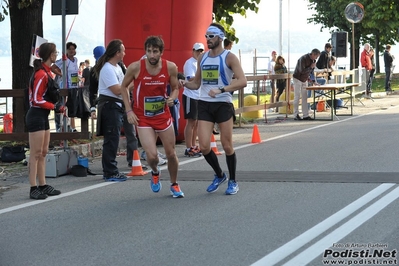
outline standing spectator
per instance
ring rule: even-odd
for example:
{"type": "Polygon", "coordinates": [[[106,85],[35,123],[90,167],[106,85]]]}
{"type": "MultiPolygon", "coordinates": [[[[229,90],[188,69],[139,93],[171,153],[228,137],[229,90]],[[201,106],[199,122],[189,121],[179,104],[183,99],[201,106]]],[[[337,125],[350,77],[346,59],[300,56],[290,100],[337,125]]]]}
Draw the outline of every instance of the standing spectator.
{"type": "Polygon", "coordinates": [[[246,78],[240,63],[237,57],[223,48],[223,40],[225,36],[225,31],[223,27],[216,23],[211,23],[205,35],[209,50],[198,58],[197,72],[193,80],[187,82],[181,81],[186,88],[194,90],[200,89],[200,97],[198,103],[198,134],[201,150],[207,162],[211,166],[215,173],[213,181],[207,188],[207,192],[215,192],[223,182],[227,181],[227,176],[222,170],[216,155],[210,146],[210,141],[215,121],[219,126],[221,134],[221,141],[226,157],[226,161],[229,174],[228,186],[224,194],[231,195],[236,194],[239,189],[236,179],[236,170],[237,160],[232,140],[233,121],[235,117],[234,107],[232,101],[232,96],[229,92],[244,88],[247,84],[246,78]],[[232,82],[233,73],[235,77],[234,82],[232,82]]]}
{"type": "Polygon", "coordinates": [[[230,40],[226,38],[227,39],[224,39],[223,43],[225,51],[226,50],[231,50],[233,46],[233,42],[230,40]]]}
{"type": "MultiPolygon", "coordinates": [[[[124,134],[126,138],[126,159],[129,167],[133,167],[132,166],[134,151],[138,149],[138,140],[136,136],[136,130],[131,124],[127,122],[126,116],[124,114],[123,121],[124,134]]],[[[98,89],[98,80],[94,74],[90,76],[91,81],[90,82],[90,91],[91,113],[91,117],[96,120],[96,100],[98,89]]],[[[94,48],[93,52],[96,62],[105,52],[105,48],[102,46],[98,46],[94,48]]],[[[123,73],[125,74],[126,68],[122,61],[118,63],[121,68],[123,73]]],[[[142,164],[143,171],[148,168],[142,164]]],[[[93,69],[91,72],[92,73],[93,69]]]]}
{"type": "Polygon", "coordinates": [[[336,57],[335,56],[331,56],[330,58],[329,56],[327,67],[328,75],[328,79],[329,81],[333,79],[332,72],[334,72],[335,68],[336,61],[336,57]]]}
{"type": "Polygon", "coordinates": [[[330,57],[330,53],[332,49],[332,45],[330,43],[326,43],[324,49],[321,53],[317,61],[316,66],[318,69],[327,71],[328,65],[328,61],[330,57]]]}
{"type": "Polygon", "coordinates": [[[374,49],[372,48],[370,48],[369,54],[371,65],[372,66],[369,74],[369,78],[367,82],[367,87],[366,94],[368,95],[372,93],[372,83],[374,76],[375,70],[374,53],[374,49]]]}
{"type": "MultiPolygon", "coordinates": [[[[90,95],[91,113],[91,118],[96,119],[97,118],[96,114],[96,110],[98,91],[98,79],[94,73],[94,66],[90,71],[90,83],[89,87],[90,95]]],[[[95,64],[96,65],[100,57],[104,54],[106,50],[105,47],[101,46],[96,46],[93,50],[93,55],[96,61],[95,64]]]]}
{"type": "Polygon", "coordinates": [[[387,46],[386,44],[386,48],[384,52],[384,56],[385,72],[386,75],[385,80],[385,91],[388,92],[392,91],[390,83],[392,71],[394,56],[390,54],[391,46],[389,43],[387,46]]]}
{"type": "MultiPolygon", "coordinates": [[[[280,55],[280,56],[277,57],[275,66],[274,68],[275,74],[283,74],[288,73],[287,69],[285,65],[285,61],[284,57],[280,55]]],[[[277,89],[276,102],[279,102],[279,99],[281,95],[284,91],[286,87],[287,81],[286,79],[277,79],[276,83],[277,89]]],[[[276,112],[278,112],[278,108],[277,106],[276,112]]]]}
{"type": "Polygon", "coordinates": [[[302,56],[298,59],[296,67],[294,71],[293,77],[294,89],[294,120],[314,120],[309,115],[309,109],[307,101],[307,92],[306,87],[308,87],[308,82],[310,75],[313,71],[316,65],[316,59],[320,56],[320,51],[315,48],[309,53],[302,56]],[[302,97],[302,108],[303,118],[299,116],[299,101],[302,97]]]}
{"type": "MultiPolygon", "coordinates": [[[[370,58],[370,53],[369,55],[370,48],[371,48],[369,43],[365,43],[364,48],[363,52],[362,50],[360,61],[361,61],[361,66],[365,68],[366,72],[366,80],[368,83],[370,75],[370,71],[372,68],[372,64],[370,58]]],[[[370,94],[368,86],[367,86],[366,90],[366,94],[370,94]]]]}
{"type": "Polygon", "coordinates": [[[85,64],[84,62],[80,62],[79,67],[78,73],[79,81],[79,87],[82,87],[84,83],[83,76],[83,71],[85,68],[85,64]]]}
{"type": "Polygon", "coordinates": [[[82,78],[83,86],[85,86],[85,87],[90,85],[90,72],[91,70],[90,61],[91,60],[87,59],[85,61],[85,67],[82,73],[82,78]]]}
{"type": "Polygon", "coordinates": [[[122,95],[126,110],[128,122],[136,125],[142,146],[146,153],[148,164],[152,170],[152,174],[150,184],[152,191],[156,193],[160,191],[162,187],[160,179],[160,170],[158,166],[159,159],[156,144],[156,139],[158,135],[164,147],[167,158],[171,185],[169,190],[174,198],[181,198],[185,196],[177,182],[178,166],[179,164],[175,149],[175,135],[172,118],[169,107],[173,106],[179,95],[179,90],[177,76],[177,66],[173,62],[163,59],[164,43],[161,37],[157,36],[149,36],[145,42],[145,46],[146,57],[129,65],[122,86],[122,95]],[[129,85],[134,80],[133,105],[132,110],[129,95],[128,96],[129,85]],[[167,87],[169,83],[171,91],[169,96],[167,96],[167,87]]]}
{"type": "MultiPolygon", "coordinates": [[[[60,88],[66,88],[70,89],[79,87],[79,74],[78,59],[75,57],[76,53],[77,45],[72,42],[68,42],[66,45],[67,52],[66,56],[64,56],[60,59],[54,63],[62,70],[63,61],[65,61],[66,67],[66,87],[61,81],[60,88]]],[[[55,115],[56,130],[61,131],[61,115],[55,115]]],[[[77,132],[75,125],[75,120],[72,116],[70,119],[70,132],[77,132]]]]}
{"type": "MultiPolygon", "coordinates": [[[[272,51],[271,56],[272,56],[271,59],[268,64],[268,69],[269,75],[274,75],[275,73],[274,68],[276,61],[277,54],[276,51],[272,51]]],[[[272,93],[273,98],[276,93],[275,88],[275,80],[273,79],[271,79],[270,82],[272,93]]]]}
{"type": "Polygon", "coordinates": [[[49,117],[50,110],[54,110],[59,113],[64,111],[64,107],[59,104],[54,104],[43,99],[47,89],[47,86],[52,80],[51,66],[56,60],[58,52],[54,43],[43,43],[39,49],[39,55],[41,59],[34,60],[34,74],[30,83],[29,94],[29,98],[30,108],[27,113],[26,120],[26,124],[29,134],[29,144],[30,154],[28,167],[29,167],[30,199],[45,199],[49,196],[59,195],[61,192],[46,184],[45,172],[46,168],[46,162],[45,158],[47,154],[49,145],[50,137],[49,117]],[[39,185],[37,187],[37,178],[39,185]]]}
{"type": "Polygon", "coordinates": [[[98,59],[96,64],[93,69],[95,76],[99,79],[98,94],[99,94],[98,101],[97,135],[103,135],[104,137],[102,156],[103,176],[106,181],[124,181],[127,179],[125,175],[119,172],[116,159],[123,120],[124,111],[123,102],[121,94],[121,86],[124,76],[122,69],[118,63],[122,61],[125,54],[125,48],[121,40],[115,39],[109,43],[103,56],[98,59]]]}
{"type": "MultiPolygon", "coordinates": [[[[183,103],[184,117],[186,120],[186,124],[184,132],[186,147],[184,155],[190,157],[200,157],[201,153],[196,143],[197,134],[198,118],[198,106],[199,90],[192,90],[185,88],[182,97],[183,103]]],[[[192,50],[192,57],[185,62],[183,69],[186,80],[189,81],[193,80],[197,69],[197,60],[200,55],[204,52],[204,45],[201,43],[195,43],[192,50]]]]}

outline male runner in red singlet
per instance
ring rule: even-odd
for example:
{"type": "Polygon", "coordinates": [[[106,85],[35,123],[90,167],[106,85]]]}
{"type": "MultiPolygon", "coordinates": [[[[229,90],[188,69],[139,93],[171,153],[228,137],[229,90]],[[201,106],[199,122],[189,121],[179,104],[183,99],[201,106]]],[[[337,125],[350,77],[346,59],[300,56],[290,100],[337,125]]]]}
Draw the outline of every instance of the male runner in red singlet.
{"type": "Polygon", "coordinates": [[[134,62],[130,64],[126,72],[122,85],[122,95],[125,106],[128,122],[137,126],[139,136],[141,144],[147,155],[147,161],[152,170],[151,185],[152,192],[159,192],[161,188],[160,175],[160,170],[158,167],[158,156],[156,144],[157,134],[161,140],[164,147],[168,162],[168,169],[170,176],[171,185],[170,190],[173,197],[180,198],[184,197],[184,194],[177,183],[178,161],[175,150],[175,135],[169,107],[174,105],[174,100],[179,96],[177,74],[177,67],[174,63],[161,58],[164,48],[164,43],[161,37],[157,36],[149,36],[145,43],[146,58],[134,62]],[[134,80],[133,93],[133,106],[130,102],[130,97],[128,97],[128,92],[129,84],[134,80]],[[167,85],[170,84],[171,90],[170,96],[167,96],[167,85]]]}

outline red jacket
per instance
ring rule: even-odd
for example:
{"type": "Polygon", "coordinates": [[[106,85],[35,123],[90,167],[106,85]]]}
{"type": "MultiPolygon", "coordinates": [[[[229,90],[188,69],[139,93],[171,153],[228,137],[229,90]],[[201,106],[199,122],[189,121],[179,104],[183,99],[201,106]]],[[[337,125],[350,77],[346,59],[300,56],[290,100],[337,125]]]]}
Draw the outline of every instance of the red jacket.
{"type": "Polygon", "coordinates": [[[44,109],[48,109],[50,110],[54,109],[54,104],[50,102],[44,101],[43,96],[47,90],[48,79],[49,77],[46,73],[46,72],[52,77],[53,75],[50,68],[46,65],[42,64],[44,69],[39,69],[39,70],[35,72],[34,77],[33,88],[31,87],[29,91],[29,99],[31,107],[36,107],[44,109]]]}
{"type": "Polygon", "coordinates": [[[369,53],[364,49],[362,53],[361,52],[361,57],[360,62],[361,60],[361,66],[366,68],[366,70],[370,70],[372,69],[372,65],[369,53]]]}

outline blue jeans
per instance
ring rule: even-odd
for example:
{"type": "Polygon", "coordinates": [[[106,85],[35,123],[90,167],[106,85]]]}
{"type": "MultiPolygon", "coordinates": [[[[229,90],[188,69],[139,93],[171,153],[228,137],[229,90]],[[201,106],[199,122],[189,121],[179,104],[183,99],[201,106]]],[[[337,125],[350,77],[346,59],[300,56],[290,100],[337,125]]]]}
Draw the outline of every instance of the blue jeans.
{"type": "Polygon", "coordinates": [[[109,177],[118,174],[119,172],[117,165],[116,157],[118,149],[120,136],[121,128],[123,121],[124,109],[114,102],[109,101],[104,104],[101,110],[101,125],[104,138],[103,143],[102,158],[102,162],[103,172],[104,176],[109,177]]]}

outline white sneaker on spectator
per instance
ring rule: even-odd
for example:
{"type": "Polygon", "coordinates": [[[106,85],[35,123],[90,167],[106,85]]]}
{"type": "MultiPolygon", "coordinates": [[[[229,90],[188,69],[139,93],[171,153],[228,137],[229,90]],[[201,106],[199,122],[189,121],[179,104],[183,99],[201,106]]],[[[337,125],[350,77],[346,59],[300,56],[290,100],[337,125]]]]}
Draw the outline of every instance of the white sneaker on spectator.
{"type": "MultiPolygon", "coordinates": [[[[165,160],[166,156],[163,154],[159,152],[158,153],[158,157],[159,161],[158,166],[165,165],[167,162],[167,160],[165,160]],[[164,156],[165,158],[163,158],[164,156]]],[[[140,156],[142,160],[146,160],[147,158],[146,153],[147,152],[143,151],[141,152],[141,156],[140,156]]]]}
{"type": "Polygon", "coordinates": [[[161,153],[161,152],[158,151],[158,157],[163,158],[161,159],[166,159],[166,155],[161,153]]]}

